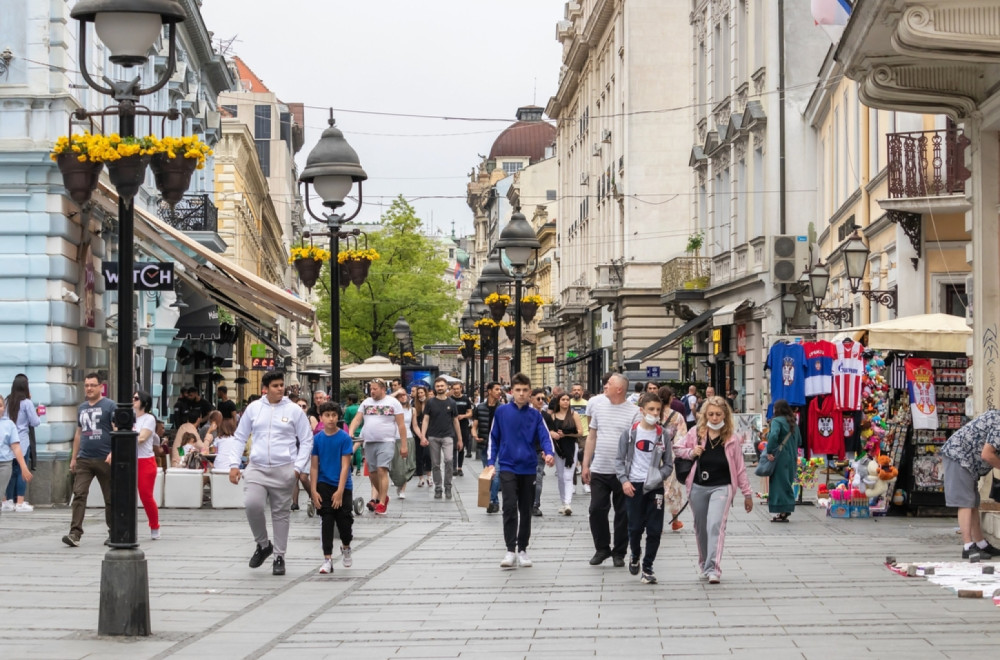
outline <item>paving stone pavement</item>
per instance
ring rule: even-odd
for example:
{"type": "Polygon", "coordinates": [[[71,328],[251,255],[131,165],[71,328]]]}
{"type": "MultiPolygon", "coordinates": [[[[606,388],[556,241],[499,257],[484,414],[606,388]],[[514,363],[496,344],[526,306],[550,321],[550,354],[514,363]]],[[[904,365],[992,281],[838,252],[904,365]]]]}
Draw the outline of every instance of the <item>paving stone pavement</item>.
{"type": "MultiPolygon", "coordinates": [[[[38,508],[31,514],[3,514],[0,520],[0,655],[4,660],[102,658],[295,658],[482,658],[659,657],[820,658],[959,658],[995,656],[1000,644],[999,609],[987,599],[969,601],[924,580],[894,576],[882,565],[886,554],[904,561],[954,560],[960,548],[953,519],[894,518],[836,521],[825,519],[816,507],[799,506],[790,524],[770,524],[765,505],[746,515],[739,507],[730,517],[720,586],[697,580],[690,511],[683,513],[684,530],[665,533],[656,564],[658,585],[643,585],[625,569],[587,564],[593,551],[586,511],[589,495],[576,495],[572,517],[557,516],[556,482],[550,468],[543,495],[544,518],[533,518],[532,568],[504,571],[498,568],[503,549],[500,515],[476,508],[476,466],[467,464],[465,477],[455,477],[455,500],[433,500],[432,492],[411,482],[405,500],[393,498],[385,518],[366,513],[355,521],[354,564],[349,570],[337,563],[333,575],[320,575],[319,519],[294,512],[284,577],[271,576],[268,563],[255,571],[246,565],[254,546],[242,510],[161,510],[162,540],[147,542],[144,514],[140,511],[140,538],[148,560],[153,635],[136,639],[103,638],[96,635],[104,528],[100,512],[89,509],[81,547],[68,548],[59,541],[69,525],[69,508],[38,508]]],[[[367,479],[355,477],[355,493],[368,493],[367,479]]]]}

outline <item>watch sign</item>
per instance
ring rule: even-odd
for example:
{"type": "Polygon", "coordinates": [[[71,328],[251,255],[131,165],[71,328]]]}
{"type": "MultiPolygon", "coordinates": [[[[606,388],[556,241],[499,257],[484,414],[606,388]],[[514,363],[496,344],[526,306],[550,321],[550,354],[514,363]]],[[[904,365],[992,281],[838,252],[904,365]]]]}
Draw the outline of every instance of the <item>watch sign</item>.
{"type": "MultiPolygon", "coordinates": [[[[133,264],[133,277],[134,289],[140,291],[172,291],[174,287],[174,264],[167,262],[143,262],[133,264]]],[[[119,275],[117,262],[102,262],[102,269],[105,280],[105,289],[111,291],[118,290],[119,275]]]]}

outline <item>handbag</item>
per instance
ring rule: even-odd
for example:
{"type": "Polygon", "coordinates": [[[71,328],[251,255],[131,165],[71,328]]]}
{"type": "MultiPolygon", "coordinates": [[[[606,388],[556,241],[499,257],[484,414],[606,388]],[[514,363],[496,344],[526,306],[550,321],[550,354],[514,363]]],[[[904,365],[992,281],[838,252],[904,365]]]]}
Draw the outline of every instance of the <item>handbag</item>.
{"type": "MultiPolygon", "coordinates": [[[[755,471],[756,476],[763,477],[768,477],[772,476],[775,470],[775,462],[767,458],[768,454],[763,452],[762,452],[755,471]]],[[[780,454],[792,433],[790,428],[788,432],[775,453],[775,457],[780,454]]]]}
{"type": "Polygon", "coordinates": [[[696,459],[688,459],[675,456],[674,461],[674,473],[678,483],[686,483],[689,475],[693,469],[696,461],[696,459]]]}

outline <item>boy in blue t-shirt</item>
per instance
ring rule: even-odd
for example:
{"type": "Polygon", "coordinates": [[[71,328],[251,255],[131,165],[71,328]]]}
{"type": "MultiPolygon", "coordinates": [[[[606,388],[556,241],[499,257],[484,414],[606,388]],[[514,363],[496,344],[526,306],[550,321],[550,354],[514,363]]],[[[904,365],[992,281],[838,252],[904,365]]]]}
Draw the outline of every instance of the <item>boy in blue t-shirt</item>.
{"type": "Polygon", "coordinates": [[[328,402],[319,406],[318,411],[324,428],[315,435],[312,452],[310,479],[312,500],[322,520],[321,539],[324,561],[319,573],[328,574],[333,572],[332,560],[333,530],[336,522],[342,544],[342,559],[344,567],[350,567],[352,563],[351,547],[353,518],[352,503],[351,460],[353,454],[353,443],[349,435],[339,427],[341,408],[336,402],[328,402]]]}

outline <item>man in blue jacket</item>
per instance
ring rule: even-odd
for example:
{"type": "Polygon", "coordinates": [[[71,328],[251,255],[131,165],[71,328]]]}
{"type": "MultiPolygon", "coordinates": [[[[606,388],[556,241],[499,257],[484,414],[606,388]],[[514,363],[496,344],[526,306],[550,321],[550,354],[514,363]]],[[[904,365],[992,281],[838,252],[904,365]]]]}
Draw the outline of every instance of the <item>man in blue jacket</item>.
{"type": "Polygon", "coordinates": [[[529,405],[531,388],[530,379],[522,372],[512,377],[512,402],[497,408],[490,436],[487,465],[496,465],[500,480],[504,537],[507,551],[500,564],[501,568],[530,567],[532,563],[526,552],[530,538],[532,506],[534,499],[538,447],[542,449],[546,466],[554,465],[553,450],[549,432],[539,411],[529,405]]]}

